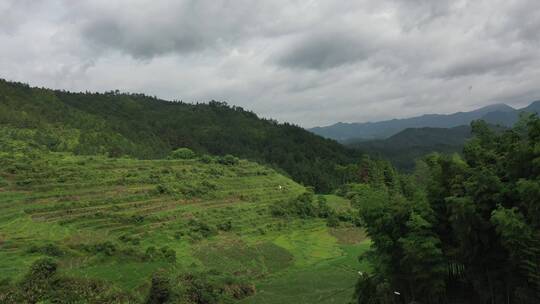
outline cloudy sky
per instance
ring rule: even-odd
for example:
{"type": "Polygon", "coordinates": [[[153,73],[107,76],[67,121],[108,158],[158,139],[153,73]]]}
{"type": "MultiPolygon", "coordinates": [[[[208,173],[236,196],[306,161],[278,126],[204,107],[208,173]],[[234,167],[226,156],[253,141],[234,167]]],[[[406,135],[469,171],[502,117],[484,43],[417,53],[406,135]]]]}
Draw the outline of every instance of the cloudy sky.
{"type": "Polygon", "coordinates": [[[540,0],[357,0],[353,1],[231,0],[119,0],[80,0],[74,1],[0,0],[0,78],[26,82],[32,85],[63,89],[101,91],[116,89],[193,102],[215,99],[242,106],[263,116],[296,123],[305,127],[330,124],[339,121],[369,121],[428,113],[448,113],[500,102],[520,107],[540,97],[540,0]]]}

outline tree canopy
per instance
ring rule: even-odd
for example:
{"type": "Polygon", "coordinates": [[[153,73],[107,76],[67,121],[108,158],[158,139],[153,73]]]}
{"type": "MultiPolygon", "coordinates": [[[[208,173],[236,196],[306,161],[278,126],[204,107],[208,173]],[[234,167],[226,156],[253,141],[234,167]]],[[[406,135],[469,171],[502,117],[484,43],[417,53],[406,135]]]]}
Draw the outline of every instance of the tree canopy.
{"type": "Polygon", "coordinates": [[[351,195],[360,209],[360,215],[373,242],[372,251],[366,258],[370,259],[374,266],[373,274],[359,278],[356,297],[358,303],[392,303],[396,301],[430,303],[538,303],[540,292],[540,118],[533,116],[523,118],[515,128],[499,133],[493,132],[484,121],[475,121],[471,125],[475,137],[465,145],[462,156],[433,154],[425,158],[415,173],[406,179],[405,186],[400,189],[385,184],[377,186],[375,177],[368,178],[362,187],[356,187],[351,195]],[[376,290],[366,294],[366,286],[371,286],[376,290]]]}

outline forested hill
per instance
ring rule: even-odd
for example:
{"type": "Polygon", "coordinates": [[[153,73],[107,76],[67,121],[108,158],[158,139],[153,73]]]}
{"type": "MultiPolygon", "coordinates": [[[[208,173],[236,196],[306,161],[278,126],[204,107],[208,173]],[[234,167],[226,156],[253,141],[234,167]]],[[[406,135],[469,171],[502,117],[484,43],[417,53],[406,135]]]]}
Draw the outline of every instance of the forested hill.
{"type": "MultiPolygon", "coordinates": [[[[433,152],[446,153],[450,154],[454,153],[461,152],[467,139],[472,137],[470,126],[460,126],[452,128],[409,128],[385,139],[362,141],[358,140],[344,143],[348,146],[357,149],[361,152],[374,156],[381,157],[391,161],[393,165],[402,170],[409,171],[414,169],[416,160],[429,153],[433,152]]],[[[491,129],[498,129],[492,126],[491,129]]]]}
{"type": "Polygon", "coordinates": [[[320,191],[327,191],[333,188],[339,177],[335,166],[353,161],[356,153],[335,142],[313,134],[295,125],[278,123],[273,120],[262,119],[252,112],[217,101],[200,104],[167,101],[140,94],[129,94],[116,91],[104,93],[76,93],[32,87],[25,84],[0,80],[0,123],[2,127],[34,129],[36,139],[53,151],[70,151],[80,154],[103,154],[111,156],[128,156],[145,159],[162,158],[178,147],[188,147],[196,151],[219,155],[229,154],[268,164],[281,169],[297,181],[314,187],[320,191]]]}

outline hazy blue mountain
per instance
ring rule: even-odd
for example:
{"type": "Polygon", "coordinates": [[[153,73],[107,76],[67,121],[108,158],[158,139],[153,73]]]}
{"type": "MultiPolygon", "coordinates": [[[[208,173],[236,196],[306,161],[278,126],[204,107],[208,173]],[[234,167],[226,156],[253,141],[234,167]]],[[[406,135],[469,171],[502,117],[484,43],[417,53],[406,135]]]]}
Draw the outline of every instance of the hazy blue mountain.
{"type": "Polygon", "coordinates": [[[514,111],[508,112],[497,111],[493,112],[489,112],[480,118],[491,124],[498,125],[508,126],[509,127],[516,123],[519,119],[519,115],[520,111],[514,111]]]}
{"type": "Polygon", "coordinates": [[[346,141],[352,139],[384,139],[396,134],[408,128],[422,128],[426,127],[435,128],[451,128],[463,125],[469,125],[472,120],[483,119],[491,124],[510,127],[518,120],[520,111],[535,112],[540,112],[540,101],[537,101],[522,109],[515,109],[505,104],[496,104],[488,106],[469,112],[459,112],[451,114],[428,114],[416,117],[401,119],[395,119],[377,122],[357,123],[338,123],[324,127],[317,127],[310,129],[311,132],[329,138],[341,141],[346,141]]]}
{"type": "Polygon", "coordinates": [[[540,113],[540,100],[539,100],[532,102],[530,105],[522,109],[522,111],[538,113],[540,113]]]}

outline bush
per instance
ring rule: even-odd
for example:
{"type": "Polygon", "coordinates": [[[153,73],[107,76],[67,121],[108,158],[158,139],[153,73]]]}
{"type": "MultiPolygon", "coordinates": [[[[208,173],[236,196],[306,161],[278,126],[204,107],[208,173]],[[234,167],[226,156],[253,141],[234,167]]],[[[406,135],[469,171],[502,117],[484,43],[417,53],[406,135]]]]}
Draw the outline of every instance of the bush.
{"type": "Polygon", "coordinates": [[[140,215],[133,215],[129,218],[129,222],[135,224],[142,224],[144,221],[144,216],[140,215]]]}
{"type": "Polygon", "coordinates": [[[201,186],[207,190],[207,191],[210,190],[215,190],[217,189],[217,185],[213,183],[209,182],[206,180],[205,180],[201,182],[201,186]]]}
{"type": "Polygon", "coordinates": [[[7,304],[32,303],[130,303],[134,303],[135,299],[128,295],[113,288],[108,284],[100,281],[80,278],[71,278],[63,276],[57,272],[57,265],[55,261],[49,258],[46,258],[35,261],[30,268],[29,272],[20,281],[15,284],[8,282],[0,282],[0,303],[7,304]]]}
{"type": "Polygon", "coordinates": [[[152,276],[151,285],[148,297],[146,301],[147,304],[157,304],[166,303],[170,296],[171,291],[170,290],[170,280],[164,272],[157,272],[152,276]]]}
{"type": "Polygon", "coordinates": [[[148,246],[145,253],[145,259],[151,261],[156,259],[158,255],[158,253],[157,249],[153,246],[148,246]]]}
{"type": "Polygon", "coordinates": [[[155,189],[154,192],[156,194],[174,194],[175,192],[175,190],[167,185],[163,184],[158,184],[155,189]]]}
{"type": "Polygon", "coordinates": [[[86,251],[96,254],[102,253],[108,256],[110,256],[114,255],[117,249],[115,245],[109,241],[106,241],[106,242],[94,244],[94,245],[85,247],[86,251]]]}
{"type": "Polygon", "coordinates": [[[194,159],[196,156],[195,152],[188,148],[180,148],[175,150],[170,154],[170,158],[173,159],[194,159]]]}
{"type": "Polygon", "coordinates": [[[205,154],[200,157],[200,161],[204,163],[211,163],[213,162],[213,158],[210,156],[205,154]]]}
{"type": "Polygon", "coordinates": [[[232,228],[232,223],[229,219],[228,221],[221,223],[217,225],[217,228],[222,231],[230,231],[232,228]]]}
{"type": "Polygon", "coordinates": [[[53,259],[49,258],[44,258],[36,261],[31,266],[29,274],[27,275],[27,279],[33,279],[44,280],[49,278],[53,276],[57,271],[58,265],[53,259]]]}
{"type": "Polygon", "coordinates": [[[172,263],[176,263],[176,251],[166,246],[163,247],[158,250],[153,246],[149,246],[146,250],[144,257],[144,260],[149,261],[153,261],[164,260],[167,262],[172,263]]]}
{"type": "Polygon", "coordinates": [[[176,251],[166,246],[165,246],[160,249],[160,250],[163,257],[167,262],[172,263],[176,263],[176,251]]]}
{"type": "Polygon", "coordinates": [[[59,257],[64,255],[64,251],[61,248],[54,244],[47,244],[43,246],[39,246],[35,245],[30,247],[28,251],[30,253],[39,253],[50,256],[55,257],[59,257]]]}
{"type": "Polygon", "coordinates": [[[51,280],[55,277],[58,266],[56,262],[50,258],[44,258],[35,261],[31,266],[29,271],[18,285],[18,289],[13,290],[10,300],[14,303],[36,303],[45,297],[46,293],[51,289],[51,280]]]}
{"type": "Polygon", "coordinates": [[[0,187],[5,187],[9,185],[9,184],[4,178],[0,176],[0,187]]]}
{"type": "Polygon", "coordinates": [[[237,278],[225,276],[219,273],[208,272],[210,273],[195,273],[184,275],[183,280],[186,287],[184,291],[194,303],[206,303],[210,304],[225,303],[229,303],[236,302],[232,299],[238,300],[242,299],[255,293],[255,288],[253,284],[238,280],[237,278]]]}
{"type": "Polygon", "coordinates": [[[287,201],[279,201],[270,206],[270,211],[273,216],[293,216],[307,217],[315,215],[315,209],[312,203],[312,193],[306,192],[294,199],[287,201]]]}
{"type": "Polygon", "coordinates": [[[140,242],[140,238],[131,236],[127,234],[121,235],[118,239],[123,242],[126,243],[130,242],[133,245],[138,245],[140,242]]]}
{"type": "Polygon", "coordinates": [[[229,154],[224,156],[218,159],[218,163],[226,165],[235,165],[239,163],[239,159],[238,158],[233,156],[229,154]]]}
{"type": "Polygon", "coordinates": [[[326,218],[330,216],[333,212],[333,210],[328,206],[326,198],[324,196],[320,195],[319,197],[318,195],[317,210],[318,216],[322,218],[326,218]]]}
{"type": "Polygon", "coordinates": [[[202,237],[206,238],[213,235],[217,234],[216,228],[212,227],[205,223],[194,219],[192,219],[187,223],[190,227],[191,232],[200,233],[202,237]]]}
{"type": "Polygon", "coordinates": [[[339,218],[334,214],[333,213],[327,217],[326,220],[326,225],[333,228],[338,227],[340,224],[339,218]]]}

